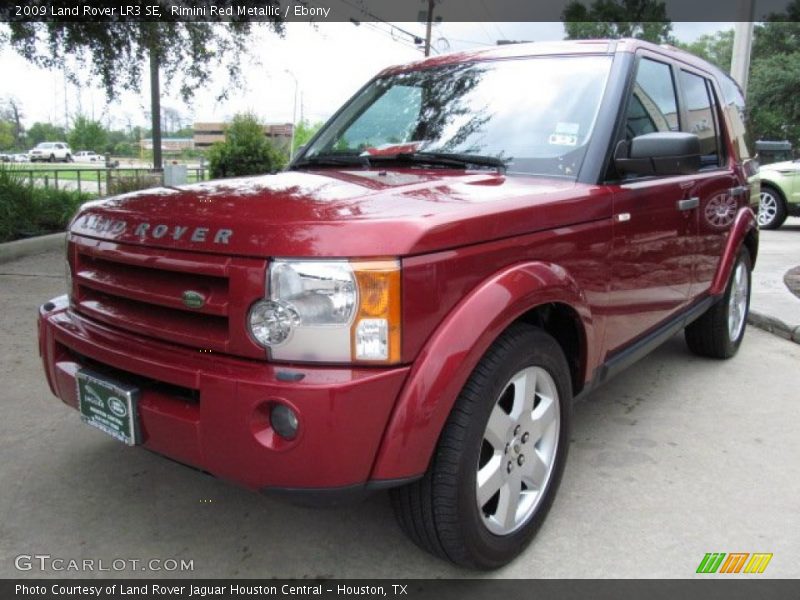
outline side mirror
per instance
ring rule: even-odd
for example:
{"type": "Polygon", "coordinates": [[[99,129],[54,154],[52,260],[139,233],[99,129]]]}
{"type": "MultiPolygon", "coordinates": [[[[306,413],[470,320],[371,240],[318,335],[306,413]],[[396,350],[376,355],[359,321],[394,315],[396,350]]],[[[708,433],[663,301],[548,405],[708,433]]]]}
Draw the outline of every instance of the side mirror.
{"type": "Polygon", "coordinates": [[[614,165],[622,175],[630,174],[647,176],[662,175],[686,175],[696,173],[701,167],[700,143],[697,135],[683,132],[658,132],[638,136],[629,141],[621,141],[617,146],[614,157],[614,165]]]}

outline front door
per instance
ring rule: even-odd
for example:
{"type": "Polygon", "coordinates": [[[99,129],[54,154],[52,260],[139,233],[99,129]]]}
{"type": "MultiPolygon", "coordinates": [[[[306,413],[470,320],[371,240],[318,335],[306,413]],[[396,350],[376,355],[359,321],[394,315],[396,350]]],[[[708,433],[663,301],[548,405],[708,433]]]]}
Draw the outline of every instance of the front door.
{"type": "MultiPolygon", "coordinates": [[[[606,335],[606,346],[611,352],[675,314],[688,303],[694,274],[696,238],[700,200],[696,195],[696,176],[670,176],[666,177],[631,177],[621,180],[614,195],[613,214],[613,249],[610,257],[612,274],[609,289],[606,335]]],[[[650,57],[642,56],[638,61],[636,76],[627,105],[624,138],[630,139],[647,133],[680,130],[678,95],[673,69],[670,64],[650,57]]]]}

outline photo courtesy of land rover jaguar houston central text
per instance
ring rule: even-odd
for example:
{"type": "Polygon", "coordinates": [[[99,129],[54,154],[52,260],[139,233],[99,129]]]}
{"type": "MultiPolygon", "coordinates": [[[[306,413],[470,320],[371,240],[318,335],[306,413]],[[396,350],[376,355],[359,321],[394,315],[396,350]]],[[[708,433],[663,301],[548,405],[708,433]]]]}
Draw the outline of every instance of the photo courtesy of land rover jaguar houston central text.
{"type": "Polygon", "coordinates": [[[45,303],[39,310],[39,344],[49,386],[88,423],[113,436],[245,487],[307,503],[331,504],[389,489],[400,526],[419,546],[463,566],[490,570],[513,560],[530,542],[553,502],[568,454],[572,403],[682,329],[691,352],[720,359],[734,356],[744,336],[759,235],[754,212],[760,194],[745,140],[743,96],[735,83],[716,68],[682,51],[634,40],[521,44],[437,57],[382,71],[339,110],[282,173],[144,190],[85,204],[70,226],[67,243],[68,294],[45,303]]]}

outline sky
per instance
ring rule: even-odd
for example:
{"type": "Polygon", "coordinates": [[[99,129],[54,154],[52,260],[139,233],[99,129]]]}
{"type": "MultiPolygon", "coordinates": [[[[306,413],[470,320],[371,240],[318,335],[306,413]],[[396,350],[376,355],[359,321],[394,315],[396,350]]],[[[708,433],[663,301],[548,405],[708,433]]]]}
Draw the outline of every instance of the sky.
{"type": "MultiPolygon", "coordinates": [[[[162,106],[176,109],[186,122],[227,120],[237,113],[250,111],[268,123],[289,123],[302,116],[312,122],[325,120],[372,76],[387,66],[418,60],[423,55],[407,35],[385,23],[321,23],[315,26],[305,23],[287,23],[284,38],[259,27],[252,41],[250,54],[243,65],[243,86],[219,104],[214,97],[227,84],[227,75],[216,71],[209,89],[214,93],[198,94],[188,106],[178,97],[177,89],[162,80],[162,106]]],[[[26,128],[38,120],[63,125],[80,112],[114,128],[126,129],[127,124],[149,126],[149,83],[143,80],[141,93],[125,93],[109,105],[101,88],[91,84],[79,87],[66,83],[62,73],[38,69],[6,47],[0,54],[0,99],[11,96],[17,99],[22,107],[26,128]]],[[[435,26],[432,38],[435,52],[440,53],[493,46],[498,39],[544,41],[564,39],[562,23],[540,22],[536,23],[442,23],[435,26]]],[[[703,34],[733,27],[731,23],[673,23],[673,33],[680,41],[689,42],[703,34]]],[[[424,37],[424,25],[417,23],[397,23],[398,27],[424,37]]],[[[77,58],[72,65],[80,77],[85,75],[77,58]]]]}

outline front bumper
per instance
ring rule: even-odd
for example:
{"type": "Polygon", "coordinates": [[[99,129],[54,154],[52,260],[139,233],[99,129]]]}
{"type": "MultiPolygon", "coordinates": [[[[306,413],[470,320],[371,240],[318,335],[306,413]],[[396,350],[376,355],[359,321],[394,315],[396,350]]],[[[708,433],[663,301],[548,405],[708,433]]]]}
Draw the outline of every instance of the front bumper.
{"type": "Polygon", "coordinates": [[[396,482],[368,481],[385,429],[409,368],[289,367],[193,350],[122,332],[87,319],[69,309],[65,296],[41,306],[39,313],[39,348],[51,390],[65,403],[77,409],[75,373],[84,366],[140,387],[139,413],[143,447],[251,489],[281,491],[316,499],[321,491],[342,491],[348,497],[360,489],[387,487],[396,482]],[[299,435],[291,442],[278,437],[269,425],[269,410],[272,402],[282,402],[294,408],[300,420],[299,435]]]}

